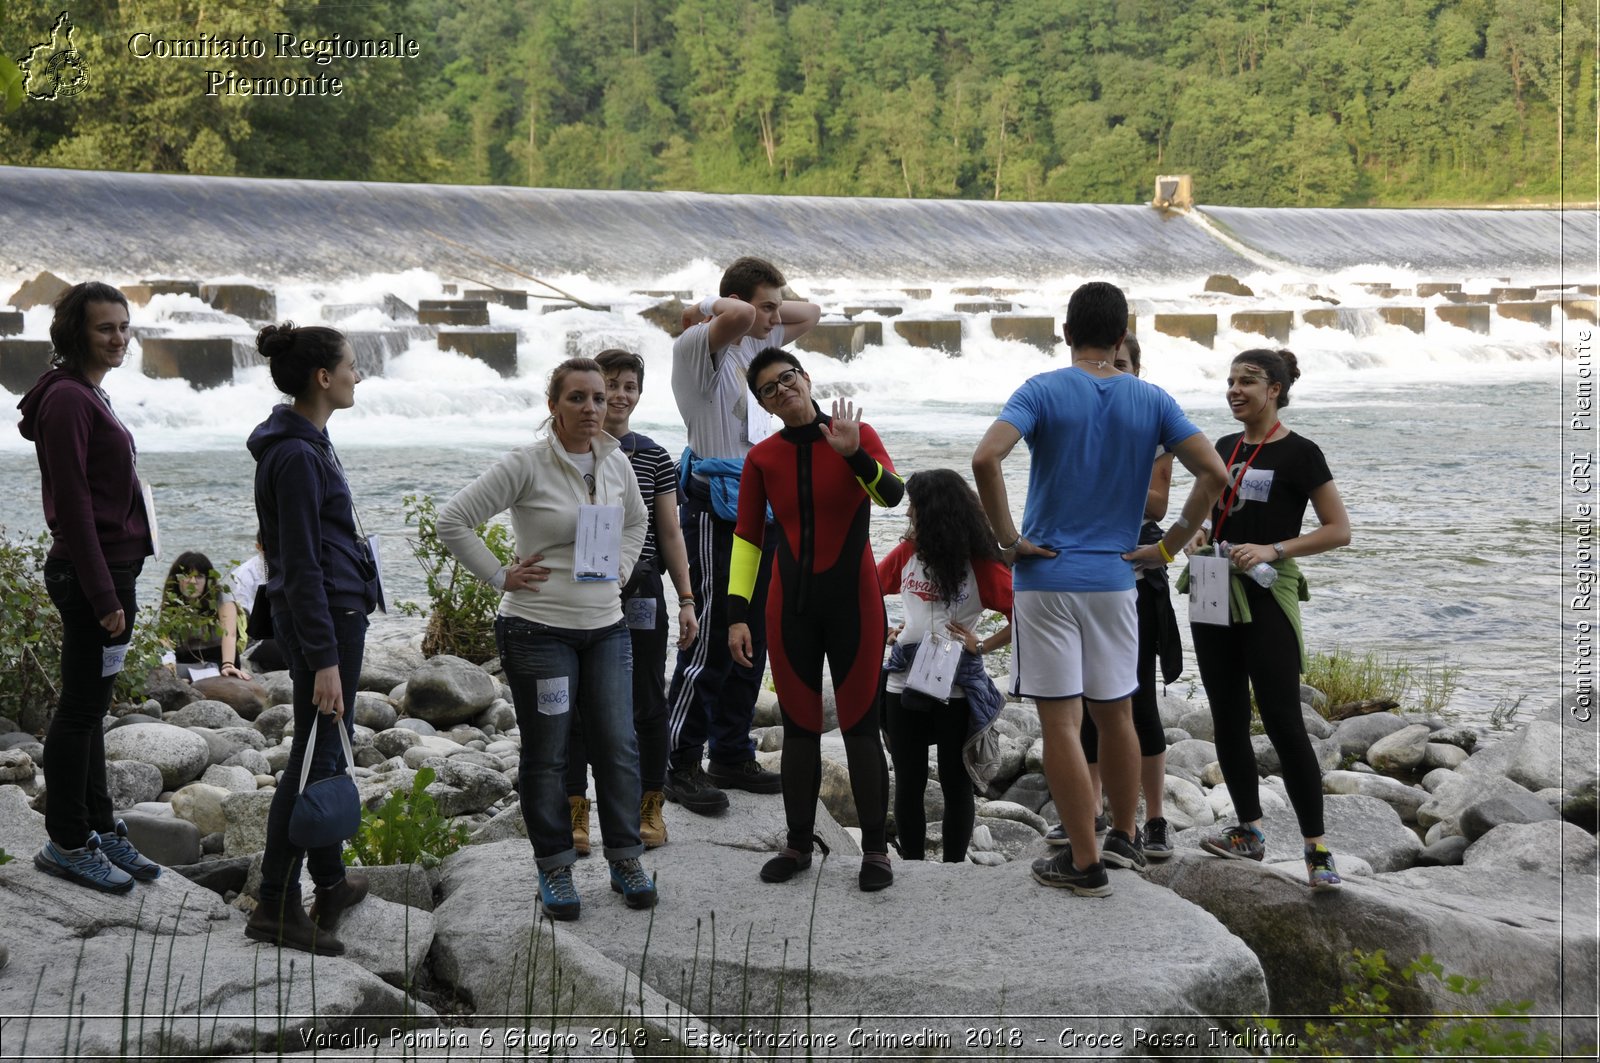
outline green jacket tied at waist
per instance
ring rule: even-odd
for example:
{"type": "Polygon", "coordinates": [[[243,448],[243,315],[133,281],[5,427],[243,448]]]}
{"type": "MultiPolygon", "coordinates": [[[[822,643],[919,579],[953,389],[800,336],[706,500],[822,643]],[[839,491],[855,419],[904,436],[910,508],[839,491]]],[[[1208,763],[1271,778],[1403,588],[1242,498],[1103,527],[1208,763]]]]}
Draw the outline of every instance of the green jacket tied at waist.
{"type": "MultiPolygon", "coordinates": [[[[1268,562],[1278,573],[1278,579],[1268,588],[1294,629],[1299,647],[1301,672],[1306,671],[1309,664],[1304,642],[1299,603],[1310,599],[1307,582],[1293,557],[1268,562]]],[[[1236,625],[1253,621],[1243,582],[1250,577],[1245,573],[1235,570],[1231,572],[1229,588],[1230,622],[1236,625]]],[[[1190,566],[1186,566],[1176,583],[1177,592],[1187,594],[1190,581],[1190,566]]]]}

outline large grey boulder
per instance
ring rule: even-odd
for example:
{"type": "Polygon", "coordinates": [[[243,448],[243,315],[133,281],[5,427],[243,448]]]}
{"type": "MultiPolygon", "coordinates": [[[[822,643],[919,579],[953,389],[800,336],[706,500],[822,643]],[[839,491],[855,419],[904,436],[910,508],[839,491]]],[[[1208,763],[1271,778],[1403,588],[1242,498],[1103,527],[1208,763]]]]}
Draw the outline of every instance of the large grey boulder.
{"type": "Polygon", "coordinates": [[[1379,772],[1386,774],[1397,774],[1410,772],[1422,763],[1431,730],[1424,724],[1411,724],[1374,742],[1363,759],[1379,772]]]}
{"type": "Polygon", "coordinates": [[[407,715],[427,721],[437,728],[469,721],[488,707],[499,695],[499,683],[480,668],[460,658],[448,655],[441,655],[428,659],[405,679],[407,685],[404,709],[407,715]]]}
{"type": "Polygon", "coordinates": [[[1593,723],[1586,726],[1570,721],[1565,723],[1535,720],[1527,726],[1506,773],[1509,778],[1535,791],[1553,787],[1573,789],[1596,776],[1596,759],[1595,728],[1593,723]]]}
{"type": "Polygon", "coordinates": [[[1202,708],[1189,710],[1177,720],[1175,726],[1189,733],[1193,738],[1208,741],[1213,740],[1215,735],[1215,722],[1208,708],[1202,708]]]}
{"type": "Polygon", "coordinates": [[[1428,792],[1418,787],[1413,787],[1385,776],[1347,771],[1330,771],[1323,776],[1323,790],[1329,794],[1358,794],[1376,798],[1393,807],[1403,822],[1416,823],[1418,810],[1430,797],[1428,792]]]}
{"type": "Polygon", "coordinates": [[[449,817],[485,811],[512,791],[512,785],[500,771],[452,758],[437,768],[437,779],[427,787],[427,793],[434,797],[440,814],[449,817]]]}
{"type": "Polygon", "coordinates": [[[37,769],[35,763],[29,754],[19,749],[0,751],[0,784],[32,782],[37,769]]]}
{"type": "Polygon", "coordinates": [[[1561,875],[1567,874],[1592,876],[1596,874],[1597,845],[1594,838],[1581,828],[1557,819],[1525,824],[1503,824],[1492,828],[1467,847],[1462,860],[1467,867],[1494,868],[1561,875]]]}
{"type": "Polygon", "coordinates": [[[152,723],[115,728],[107,732],[104,739],[107,760],[139,760],[155,766],[161,772],[164,789],[175,789],[198,778],[210,762],[210,747],[204,738],[185,728],[163,723],[152,723]]]}
{"type": "Polygon", "coordinates": [[[292,727],[294,716],[293,706],[289,704],[275,704],[263,710],[253,722],[255,727],[270,745],[277,744],[292,727]]]}
{"type": "Polygon", "coordinates": [[[259,790],[251,793],[235,793],[222,800],[222,805],[226,823],[225,832],[225,852],[230,856],[240,856],[262,851],[265,847],[267,818],[274,792],[259,790]]]}
{"type": "Polygon", "coordinates": [[[374,734],[373,745],[387,757],[400,756],[407,750],[422,743],[422,736],[410,729],[401,727],[392,727],[374,734]]]}
{"type": "Polygon", "coordinates": [[[362,690],[357,693],[355,712],[355,721],[357,725],[369,728],[376,732],[381,732],[394,726],[399,714],[395,706],[386,695],[370,691],[362,690]]]}
{"type": "Polygon", "coordinates": [[[205,770],[200,782],[221,788],[229,792],[252,792],[257,788],[253,772],[246,767],[236,765],[232,766],[212,765],[205,770]]]}
{"type": "Polygon", "coordinates": [[[1439,768],[1454,769],[1460,767],[1470,756],[1468,751],[1455,744],[1430,741],[1426,745],[1421,767],[1430,770],[1439,768]]]}
{"type": "Polygon", "coordinates": [[[267,738],[253,726],[247,725],[214,730],[205,728],[190,728],[193,732],[205,739],[209,748],[210,763],[215,765],[227,762],[245,750],[263,751],[270,745],[267,738]]]}
{"type": "MultiPolygon", "coordinates": [[[[224,832],[228,824],[223,809],[223,803],[233,791],[201,782],[195,782],[182,787],[170,798],[175,817],[193,823],[202,835],[224,832]]],[[[254,792],[253,781],[250,792],[254,792]]]]}
{"type": "Polygon", "coordinates": [[[252,721],[270,702],[267,687],[256,679],[248,680],[219,675],[194,682],[191,686],[205,698],[227,704],[245,721],[252,721]]]}
{"type": "MultiPolygon", "coordinates": [[[[845,1055],[845,1039],[861,1013],[914,1014],[962,1046],[971,1015],[1040,1016],[1004,1020],[1026,1031],[1030,1053],[1076,1054],[1059,1045],[1061,1000],[1072,1000],[1075,1014],[1128,1014],[1127,1000],[1138,999],[1141,1012],[1164,1017],[1136,1024],[1160,1031],[1204,1031],[1208,1016],[1266,1010],[1259,961],[1211,917],[1133,874],[1115,876],[1113,896],[1091,900],[1037,886],[1023,861],[990,868],[969,863],[897,862],[893,888],[865,896],[855,886],[858,859],[839,850],[787,884],[767,885],[756,874],[773,849],[745,845],[748,838],[774,839],[784,831],[780,803],[735,793],[715,839],[701,829],[645,856],[664,898],[652,916],[628,910],[609,889],[602,861],[579,861],[573,871],[584,914],[552,935],[537,919],[536,887],[526,842],[510,841],[468,848],[444,861],[433,957],[434,971],[478,1010],[514,1011],[530,983],[536,1000],[549,995],[551,953],[563,964],[577,1011],[615,1014],[627,970],[642,975],[643,991],[694,1018],[708,1001],[736,1001],[753,1016],[780,1012],[778,984],[784,985],[778,1028],[835,1034],[845,1055]],[[1060,943],[1069,933],[1088,954],[1116,953],[1116,964],[1061,964],[1060,943]],[[903,911],[937,912],[936,923],[892,917],[903,911]],[[805,1013],[798,977],[809,982],[810,1019],[805,1013]],[[529,977],[530,944],[539,950],[540,968],[529,977]],[[1146,929],[1132,938],[1121,929],[1132,922],[1146,929]]],[[[1134,1019],[1102,1023],[1131,1041],[1134,1019]]]]}
{"type": "Polygon", "coordinates": [[[189,704],[165,717],[165,722],[181,727],[202,727],[211,728],[242,727],[247,723],[229,704],[216,700],[202,700],[189,704]]]}
{"type": "Polygon", "coordinates": [[[426,662],[419,644],[408,639],[395,641],[368,641],[364,649],[359,689],[385,694],[406,681],[411,674],[426,662]]]}
{"type": "Polygon", "coordinates": [[[270,764],[265,754],[260,750],[253,748],[242,749],[228,757],[222,762],[221,766],[226,767],[240,766],[251,772],[253,776],[272,775],[272,770],[270,764]]]}
{"type": "Polygon", "coordinates": [[[125,761],[108,761],[106,765],[107,786],[115,809],[126,809],[143,802],[155,801],[163,790],[163,781],[160,768],[142,761],[129,760],[125,761]]]}
{"type": "Polygon", "coordinates": [[[1596,781],[1592,780],[1573,791],[1562,804],[1560,811],[1563,819],[1581,827],[1593,835],[1600,830],[1600,804],[1596,803],[1600,795],[1596,781]]]}
{"type": "Polygon", "coordinates": [[[1509,824],[1528,824],[1557,819],[1557,814],[1546,801],[1533,794],[1524,792],[1488,795],[1467,806],[1459,816],[1460,832],[1473,842],[1498,826],[1509,824]]]}
{"type": "Polygon", "coordinates": [[[1164,778],[1163,795],[1163,810],[1171,828],[1175,832],[1195,827],[1208,828],[1215,824],[1215,815],[1204,793],[1199,786],[1187,780],[1169,774],[1164,778]]]}
{"type": "Polygon", "coordinates": [[[1487,796],[1527,794],[1526,789],[1507,779],[1497,776],[1469,776],[1458,772],[1452,777],[1441,781],[1428,800],[1418,808],[1416,821],[1422,828],[1428,828],[1437,823],[1444,823],[1443,834],[1461,834],[1460,815],[1471,805],[1487,796]]]}
{"type": "MultiPolygon", "coordinates": [[[[411,1000],[348,958],[313,957],[257,945],[243,936],[245,917],[212,892],[170,872],[121,897],[68,886],[37,872],[27,860],[17,860],[0,868],[0,891],[5,897],[5,938],[11,946],[11,962],[0,982],[0,1014],[28,1017],[28,1044],[36,1053],[69,1047],[72,1058],[212,1056],[251,1052],[252,1046],[276,1044],[281,1030],[287,1044],[301,1044],[303,1035],[375,1031],[385,1040],[407,1009],[431,1016],[428,1006],[411,1000]],[[147,1018],[125,1024],[121,1002],[126,999],[147,1018]]],[[[36,851],[46,840],[42,817],[27,808],[18,789],[0,786],[0,846],[13,853],[36,851]]],[[[8,1055],[21,1052],[21,1029],[8,1024],[4,1038],[8,1055]]]]}
{"type": "MultiPolygon", "coordinates": [[[[1423,845],[1389,804],[1371,796],[1330,794],[1324,797],[1324,823],[1326,843],[1337,859],[1343,855],[1359,857],[1378,872],[1413,866],[1423,845]]],[[[1262,830],[1266,837],[1266,863],[1302,861],[1304,844],[1297,817],[1288,805],[1263,783],[1260,793],[1262,809],[1262,830]]],[[[1203,838],[1218,833],[1218,827],[1205,827],[1177,832],[1173,840],[1176,849],[1198,849],[1203,838]]]]}
{"type": "Polygon", "coordinates": [[[1368,751],[1379,740],[1406,727],[1406,721],[1399,716],[1389,713],[1375,713],[1346,719],[1338,725],[1334,736],[1340,744],[1342,755],[1365,759],[1368,751]]]}
{"type": "Polygon", "coordinates": [[[1217,760],[1216,747],[1210,740],[1192,739],[1170,746],[1167,751],[1166,763],[1169,768],[1175,767],[1187,769],[1190,773],[1197,776],[1210,764],[1217,760]]]}

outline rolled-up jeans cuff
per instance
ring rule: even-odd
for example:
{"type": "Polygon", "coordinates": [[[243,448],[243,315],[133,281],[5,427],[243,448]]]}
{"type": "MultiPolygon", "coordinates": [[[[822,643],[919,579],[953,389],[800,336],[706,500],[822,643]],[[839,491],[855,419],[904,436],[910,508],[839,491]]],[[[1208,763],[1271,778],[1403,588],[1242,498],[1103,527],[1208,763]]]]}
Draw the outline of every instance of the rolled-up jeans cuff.
{"type": "Polygon", "coordinates": [[[641,858],[645,851],[645,846],[641,843],[634,845],[619,847],[605,847],[604,856],[608,862],[615,862],[620,860],[641,858]]]}
{"type": "Polygon", "coordinates": [[[575,864],[577,860],[577,852],[573,847],[547,857],[535,857],[537,870],[546,872],[575,864]]]}

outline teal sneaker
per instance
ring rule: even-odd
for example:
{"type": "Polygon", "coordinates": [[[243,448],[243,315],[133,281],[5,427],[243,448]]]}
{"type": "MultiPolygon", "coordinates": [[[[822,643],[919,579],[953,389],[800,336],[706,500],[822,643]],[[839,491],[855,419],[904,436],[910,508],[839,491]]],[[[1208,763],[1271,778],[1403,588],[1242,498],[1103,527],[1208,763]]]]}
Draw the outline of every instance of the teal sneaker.
{"type": "Polygon", "coordinates": [[[114,865],[101,850],[99,835],[91,832],[84,847],[76,849],[61,849],[51,840],[34,857],[35,866],[47,874],[106,892],[120,894],[130,892],[134,886],[134,879],[130,874],[114,865]]]}
{"type": "Polygon", "coordinates": [[[162,867],[140,853],[128,839],[127,825],[120,819],[115,822],[115,833],[109,836],[99,835],[101,850],[112,863],[138,881],[153,881],[162,875],[162,867]]]}
{"type": "Polygon", "coordinates": [[[1223,834],[1205,838],[1200,845],[1202,849],[1215,855],[1233,859],[1263,860],[1265,851],[1265,839],[1263,834],[1255,828],[1243,825],[1227,828],[1223,834]]]}
{"type": "Polygon", "coordinates": [[[568,865],[538,872],[540,888],[540,901],[545,912],[552,920],[569,921],[579,919],[581,904],[572,877],[572,868],[568,865]]]}

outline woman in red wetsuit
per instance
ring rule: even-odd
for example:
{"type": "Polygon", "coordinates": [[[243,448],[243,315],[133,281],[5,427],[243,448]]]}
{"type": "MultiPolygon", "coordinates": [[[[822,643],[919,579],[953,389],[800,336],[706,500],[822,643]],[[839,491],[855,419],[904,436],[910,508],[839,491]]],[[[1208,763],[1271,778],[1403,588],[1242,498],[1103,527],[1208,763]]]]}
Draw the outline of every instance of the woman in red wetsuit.
{"type": "Polygon", "coordinates": [[[751,638],[746,618],[761,558],[769,504],[779,534],[766,612],[770,661],[783,716],[784,742],[781,775],[787,826],[786,847],[760,870],[763,881],[783,882],[811,864],[815,807],[820,789],[820,734],[823,729],[822,668],[826,658],[833,678],[839,724],[845,742],[849,773],[862,833],[863,861],[857,882],[864,891],[882,890],[893,882],[886,837],[888,769],[879,734],[877,688],[886,624],[881,592],[868,536],[870,505],[894,507],[905,489],[873,428],[861,422],[852,404],[835,402],[830,417],[811,398],[810,379],[792,353],[769,347],[756,355],[747,372],[748,385],[762,407],[782,420],[784,429],[751,449],[742,473],[728,594],[729,647],[736,662],[749,664],[751,638]]]}

